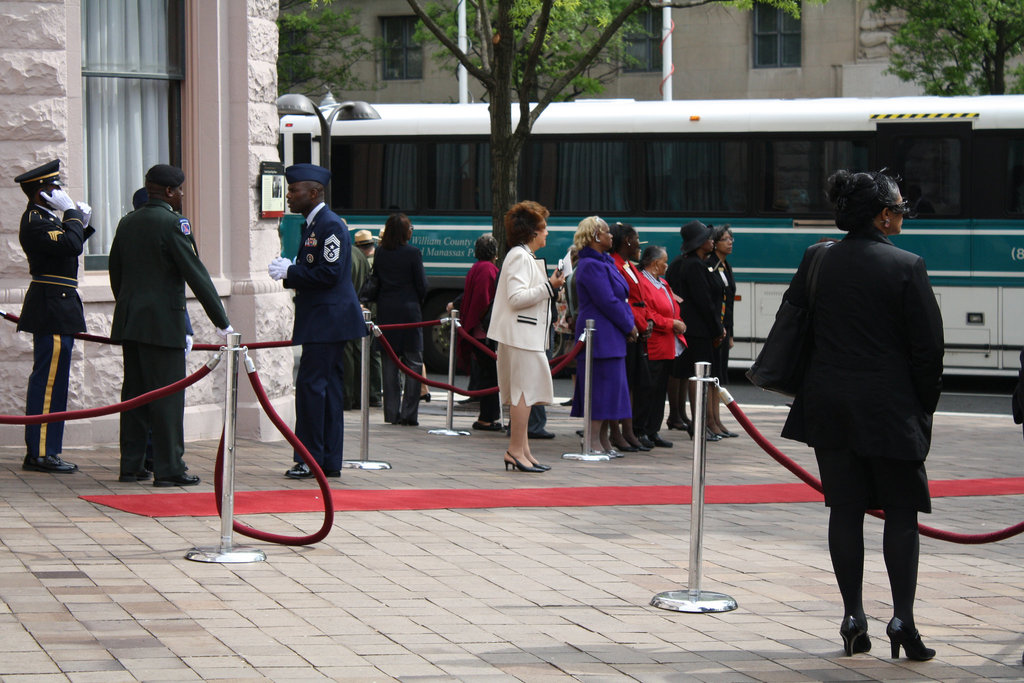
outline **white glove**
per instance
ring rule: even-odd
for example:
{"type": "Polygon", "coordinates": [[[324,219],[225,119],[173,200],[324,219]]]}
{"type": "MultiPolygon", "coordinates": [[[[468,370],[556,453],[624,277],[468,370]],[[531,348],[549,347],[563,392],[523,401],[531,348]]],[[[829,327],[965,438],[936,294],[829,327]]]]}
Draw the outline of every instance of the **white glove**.
{"type": "Polygon", "coordinates": [[[292,265],[290,260],[279,256],[274,259],[268,266],[268,272],[271,278],[275,280],[280,280],[287,277],[288,268],[292,265]]]}
{"type": "Polygon", "coordinates": [[[185,356],[188,356],[193,347],[193,336],[186,334],[185,337],[185,356]]]}
{"type": "Polygon", "coordinates": [[[88,227],[91,219],[92,213],[91,206],[84,202],[77,202],[77,209],[83,213],[83,227],[88,227]]]}
{"type": "Polygon", "coordinates": [[[40,195],[54,210],[65,211],[75,208],[75,204],[68,194],[61,189],[56,188],[48,195],[42,192],[40,195]]]}
{"type": "Polygon", "coordinates": [[[217,332],[221,337],[226,339],[228,335],[233,333],[234,331],[233,327],[229,324],[225,329],[217,328],[217,332]]]}

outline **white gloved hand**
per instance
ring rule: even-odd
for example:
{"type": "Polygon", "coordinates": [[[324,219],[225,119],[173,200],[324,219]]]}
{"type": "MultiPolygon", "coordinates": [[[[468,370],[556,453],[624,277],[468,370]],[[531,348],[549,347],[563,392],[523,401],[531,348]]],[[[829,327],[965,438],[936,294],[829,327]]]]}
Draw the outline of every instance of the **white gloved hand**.
{"type": "Polygon", "coordinates": [[[287,277],[288,268],[292,265],[290,260],[279,256],[274,259],[268,266],[268,272],[271,278],[275,280],[280,280],[287,277]]]}
{"type": "Polygon", "coordinates": [[[75,208],[75,204],[68,194],[59,188],[55,188],[48,196],[45,192],[39,194],[54,210],[65,211],[75,208]]]}
{"type": "Polygon", "coordinates": [[[193,347],[193,335],[185,334],[185,356],[188,356],[193,347]]]}
{"type": "Polygon", "coordinates": [[[77,202],[77,209],[83,213],[83,227],[88,227],[91,219],[92,213],[91,206],[84,202],[77,202]]]}
{"type": "Polygon", "coordinates": [[[233,327],[229,324],[225,329],[217,328],[217,332],[221,337],[226,339],[228,335],[233,333],[234,331],[233,327]]]}

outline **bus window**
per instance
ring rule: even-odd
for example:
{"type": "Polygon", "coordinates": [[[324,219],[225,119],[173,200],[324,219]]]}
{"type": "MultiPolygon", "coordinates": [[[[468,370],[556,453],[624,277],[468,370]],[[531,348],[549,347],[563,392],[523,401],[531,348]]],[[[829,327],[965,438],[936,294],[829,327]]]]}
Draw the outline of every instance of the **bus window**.
{"type": "Polygon", "coordinates": [[[935,215],[959,215],[962,211],[961,189],[962,185],[962,141],[954,137],[938,137],[894,136],[886,154],[891,160],[888,166],[902,177],[900,184],[901,190],[917,213],[922,216],[935,215]]]}
{"type": "Polygon", "coordinates": [[[343,143],[336,140],[332,146],[332,206],[344,209],[376,211],[411,211],[417,208],[416,195],[416,181],[418,176],[417,147],[412,143],[343,143]]]}
{"type": "Polygon", "coordinates": [[[538,202],[552,210],[586,214],[624,213],[634,209],[630,197],[630,179],[631,161],[628,142],[622,141],[597,141],[551,142],[540,138],[531,144],[524,176],[525,196],[535,197],[538,202]]]}
{"type": "Polygon", "coordinates": [[[1024,139],[1009,140],[1008,151],[1008,160],[1007,177],[1009,178],[1008,207],[1009,212],[1019,214],[1024,213],[1024,139]]]}
{"type": "Polygon", "coordinates": [[[489,143],[465,143],[439,143],[425,145],[424,151],[428,159],[428,166],[434,170],[427,178],[426,208],[439,211],[491,211],[491,193],[490,150],[489,143]]]}
{"type": "Polygon", "coordinates": [[[764,142],[764,203],[761,210],[768,212],[799,213],[826,213],[830,211],[825,189],[827,177],[839,169],[868,170],[868,145],[867,141],[843,140],[828,140],[789,139],[764,142]]]}
{"type": "Polygon", "coordinates": [[[701,214],[714,212],[739,213],[747,209],[747,143],[739,141],[702,140],[698,141],[653,141],[645,143],[645,208],[649,211],[687,212],[701,214]]]}
{"type": "Polygon", "coordinates": [[[292,139],[292,164],[303,163],[312,163],[312,136],[307,133],[296,133],[292,139]]]}

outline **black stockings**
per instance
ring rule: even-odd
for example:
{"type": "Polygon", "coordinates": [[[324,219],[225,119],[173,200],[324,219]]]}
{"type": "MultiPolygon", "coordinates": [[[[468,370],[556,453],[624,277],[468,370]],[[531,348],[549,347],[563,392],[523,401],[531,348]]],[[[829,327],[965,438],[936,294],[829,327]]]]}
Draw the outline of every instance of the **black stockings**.
{"type": "MultiPolygon", "coordinates": [[[[891,509],[885,511],[886,515],[883,537],[883,553],[891,589],[894,615],[900,619],[910,628],[914,628],[913,606],[915,601],[919,550],[919,539],[916,510],[891,509]]],[[[859,622],[865,618],[862,597],[864,550],[863,532],[864,510],[858,506],[832,506],[830,510],[828,538],[831,558],[838,585],[844,602],[844,613],[855,617],[859,622]]]]}

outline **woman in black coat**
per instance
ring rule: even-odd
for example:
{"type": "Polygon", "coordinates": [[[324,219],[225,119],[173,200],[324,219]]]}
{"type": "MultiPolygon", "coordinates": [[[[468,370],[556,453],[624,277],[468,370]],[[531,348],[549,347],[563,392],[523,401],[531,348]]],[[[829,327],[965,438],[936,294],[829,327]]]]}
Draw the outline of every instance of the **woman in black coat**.
{"type": "MultiPolygon", "coordinates": [[[[426,294],[427,286],[421,251],[409,243],[413,229],[409,218],[404,214],[392,214],[386,221],[380,244],[374,255],[374,270],[380,282],[377,304],[378,324],[388,324],[418,322],[422,321],[421,304],[426,294]]],[[[414,426],[418,424],[418,409],[420,394],[420,382],[408,375],[404,375],[404,383],[399,376],[400,370],[388,355],[384,353],[382,368],[383,406],[385,422],[414,426]]],[[[388,330],[386,337],[403,364],[418,373],[422,373],[422,353],[423,345],[421,328],[388,330]]]]}
{"type": "Polygon", "coordinates": [[[813,309],[813,349],[805,376],[782,434],[814,447],[830,517],[828,535],[831,558],[846,612],[839,630],[847,655],[871,649],[862,601],[863,522],[866,509],[882,509],[885,513],[883,553],[891,587],[894,615],[886,629],[894,659],[902,646],[908,658],[922,661],[933,658],[935,651],[925,647],[915,626],[913,613],[919,552],[917,512],[930,512],[930,499],[924,462],[930,446],[932,418],[941,390],[943,335],[941,315],[921,257],[895,247],[888,238],[900,232],[907,206],[894,179],[882,173],[837,172],[830,177],[828,195],[835,208],[836,226],[849,234],[836,244],[810,247],[785,296],[795,305],[807,306],[809,259],[815,249],[826,249],[820,264],[813,309]]]}

